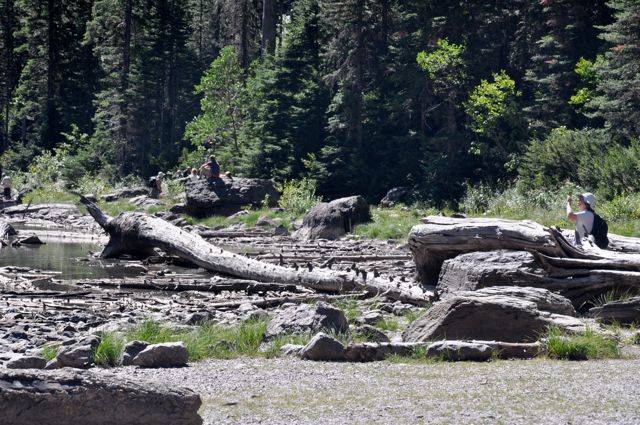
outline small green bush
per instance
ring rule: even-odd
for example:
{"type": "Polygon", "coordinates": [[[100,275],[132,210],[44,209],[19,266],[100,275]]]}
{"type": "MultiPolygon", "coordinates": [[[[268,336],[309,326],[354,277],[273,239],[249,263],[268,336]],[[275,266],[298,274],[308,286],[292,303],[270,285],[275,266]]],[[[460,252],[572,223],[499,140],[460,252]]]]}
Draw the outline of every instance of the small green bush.
{"type": "Polygon", "coordinates": [[[550,358],[569,360],[584,360],[593,359],[616,358],[620,358],[620,352],[617,341],[613,339],[596,332],[592,329],[587,329],[584,333],[575,335],[567,333],[556,327],[550,327],[547,340],[547,351],[550,358]]]}
{"type": "Polygon", "coordinates": [[[283,209],[292,213],[297,216],[303,215],[317,203],[321,202],[321,198],[316,196],[316,181],[307,178],[299,180],[292,180],[286,181],[280,186],[276,188],[281,194],[278,204],[283,209]]]}

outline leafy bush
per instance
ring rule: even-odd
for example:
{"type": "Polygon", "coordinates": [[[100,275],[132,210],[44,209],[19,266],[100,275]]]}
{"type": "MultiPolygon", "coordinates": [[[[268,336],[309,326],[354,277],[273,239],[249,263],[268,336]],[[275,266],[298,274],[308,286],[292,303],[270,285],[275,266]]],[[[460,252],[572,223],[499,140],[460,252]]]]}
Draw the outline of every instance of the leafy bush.
{"type": "Polygon", "coordinates": [[[321,198],[316,196],[316,183],[314,180],[304,178],[300,180],[292,180],[286,181],[280,186],[276,188],[281,194],[279,202],[280,207],[296,215],[303,215],[312,207],[319,202],[321,202],[321,198]]]}
{"type": "Polygon", "coordinates": [[[544,140],[533,139],[526,148],[520,164],[519,173],[519,181],[527,189],[540,189],[549,190],[560,186],[568,181],[587,187],[600,187],[594,176],[594,158],[602,158],[605,154],[609,139],[605,132],[601,130],[586,129],[582,130],[571,130],[561,127],[552,130],[544,140]]]}

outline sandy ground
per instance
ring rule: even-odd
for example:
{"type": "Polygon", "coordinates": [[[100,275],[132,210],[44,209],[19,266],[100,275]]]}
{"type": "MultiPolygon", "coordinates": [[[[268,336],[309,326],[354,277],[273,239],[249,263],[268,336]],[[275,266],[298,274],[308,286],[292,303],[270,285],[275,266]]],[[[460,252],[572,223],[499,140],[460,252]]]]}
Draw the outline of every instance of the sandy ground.
{"type": "Polygon", "coordinates": [[[242,359],[233,360],[211,360],[195,363],[186,368],[166,369],[137,369],[130,367],[109,370],[140,381],[149,380],[191,388],[201,396],[203,403],[200,412],[205,424],[425,424],[431,423],[518,424],[640,424],[640,359],[577,362],[546,360],[514,361],[495,361],[484,363],[452,363],[404,364],[381,362],[363,364],[314,362],[291,359],[242,359]]]}

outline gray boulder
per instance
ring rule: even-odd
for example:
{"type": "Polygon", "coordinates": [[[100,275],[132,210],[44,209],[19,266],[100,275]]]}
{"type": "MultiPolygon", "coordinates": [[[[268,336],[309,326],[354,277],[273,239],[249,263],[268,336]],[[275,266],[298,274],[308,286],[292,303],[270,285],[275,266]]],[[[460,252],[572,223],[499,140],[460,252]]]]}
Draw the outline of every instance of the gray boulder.
{"type": "Polygon", "coordinates": [[[169,367],[179,367],[187,365],[188,357],[188,353],[186,348],[182,342],[174,342],[172,343],[167,343],[153,344],[148,346],[136,355],[133,359],[133,365],[150,368],[169,367]]]}
{"type": "Polygon", "coordinates": [[[366,342],[364,343],[350,344],[346,349],[345,356],[346,360],[353,362],[364,362],[379,361],[383,360],[387,357],[393,355],[404,357],[411,355],[415,349],[415,348],[424,344],[402,342],[386,343],[378,343],[366,342]]]}
{"type": "Polygon", "coordinates": [[[442,298],[446,298],[460,291],[470,291],[493,286],[521,286],[540,287],[544,285],[544,271],[538,267],[532,254],[526,251],[496,250],[494,251],[478,251],[462,254],[444,261],[440,273],[436,289],[438,294],[442,298]]]}
{"type": "Polygon", "coordinates": [[[404,201],[408,196],[409,192],[409,188],[401,186],[399,187],[394,187],[388,191],[386,195],[380,200],[380,205],[386,207],[391,207],[400,202],[404,201]]]}
{"type": "Polygon", "coordinates": [[[280,335],[289,334],[296,334],[316,332],[324,330],[332,330],[338,332],[346,332],[348,329],[348,323],[345,315],[341,310],[325,302],[319,302],[315,305],[303,304],[282,309],[270,322],[265,333],[265,339],[268,340],[280,335]]]}
{"type": "Polygon", "coordinates": [[[236,177],[222,177],[209,181],[205,180],[189,181],[185,183],[186,203],[185,208],[189,214],[200,217],[215,215],[231,215],[248,206],[260,206],[268,196],[270,206],[275,206],[279,198],[279,194],[275,189],[273,181],[264,179],[252,179],[236,177]]]}
{"type": "MultiPolygon", "coordinates": [[[[61,346],[55,358],[55,363],[50,362],[52,366],[55,364],[59,367],[68,367],[84,369],[93,366],[93,353],[100,344],[101,340],[98,336],[92,335],[73,344],[61,346]]],[[[48,363],[47,367],[52,368],[48,363]]]]}
{"type": "Polygon", "coordinates": [[[4,366],[8,369],[43,369],[46,365],[47,361],[43,358],[39,356],[18,356],[8,361],[4,366]]]}
{"type": "Polygon", "coordinates": [[[314,206],[304,217],[302,227],[295,232],[294,236],[300,239],[309,240],[321,238],[326,239],[337,239],[351,231],[356,224],[363,223],[371,221],[370,208],[366,201],[360,196],[352,196],[334,200],[328,203],[320,203],[314,206]]]}
{"type": "Polygon", "coordinates": [[[90,424],[113,425],[199,425],[203,423],[197,412],[202,403],[200,397],[192,390],[166,386],[160,383],[149,381],[143,385],[106,372],[96,373],[66,369],[50,372],[0,371],[0,410],[2,414],[1,423],[8,425],[31,425],[36,424],[59,425],[81,425],[90,424]]]}
{"type": "Polygon", "coordinates": [[[465,292],[436,303],[420,318],[410,324],[403,334],[403,340],[408,341],[428,341],[444,339],[460,339],[492,340],[510,342],[529,342],[538,340],[545,332],[551,323],[567,329],[576,329],[580,321],[570,316],[559,315],[540,311],[534,302],[510,296],[481,294],[477,297],[475,292],[465,292]]]}
{"type": "Polygon", "coordinates": [[[365,325],[360,326],[355,329],[355,333],[356,333],[364,337],[367,341],[372,342],[385,343],[390,341],[389,337],[381,330],[373,326],[367,324],[363,324],[365,325]]]}
{"type": "Polygon", "coordinates": [[[342,343],[331,336],[320,332],[301,350],[299,354],[301,358],[317,361],[338,361],[345,360],[345,348],[342,343]]]}
{"type": "Polygon", "coordinates": [[[430,345],[427,349],[427,357],[439,357],[445,360],[456,361],[485,361],[490,359],[493,353],[491,346],[478,342],[454,341],[439,341],[430,345]]]}
{"type": "Polygon", "coordinates": [[[139,341],[135,340],[137,341],[132,341],[128,343],[124,346],[123,351],[121,362],[122,366],[129,366],[134,364],[133,359],[142,351],[150,345],[149,343],[143,341],[139,341]]]}
{"type": "Polygon", "coordinates": [[[299,357],[301,351],[304,347],[305,346],[294,344],[284,344],[280,349],[280,354],[281,356],[292,357],[299,357]]]}

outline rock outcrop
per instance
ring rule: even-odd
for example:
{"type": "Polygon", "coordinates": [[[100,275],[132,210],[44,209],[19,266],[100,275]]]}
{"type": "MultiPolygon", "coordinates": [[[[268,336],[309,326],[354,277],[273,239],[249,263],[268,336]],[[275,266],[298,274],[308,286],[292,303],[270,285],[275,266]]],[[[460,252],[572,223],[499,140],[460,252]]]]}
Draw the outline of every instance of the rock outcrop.
{"type": "Polygon", "coordinates": [[[314,206],[304,217],[302,227],[294,233],[294,237],[305,240],[320,239],[337,239],[351,231],[356,224],[363,223],[371,221],[370,208],[366,201],[360,196],[353,196],[337,199],[327,203],[320,203],[314,206]]]}
{"type": "Polygon", "coordinates": [[[6,425],[31,425],[36,424],[59,425],[83,425],[90,424],[113,425],[199,425],[203,422],[197,412],[201,404],[200,397],[191,390],[165,386],[159,383],[148,382],[143,385],[117,377],[106,372],[98,374],[88,371],[60,370],[47,372],[41,371],[0,371],[0,410],[2,414],[1,422],[6,425]]]}
{"type": "Polygon", "coordinates": [[[215,215],[230,215],[239,211],[244,207],[259,206],[267,199],[270,206],[275,206],[279,198],[279,194],[275,189],[273,181],[264,179],[252,179],[236,177],[222,177],[208,181],[204,179],[193,182],[189,181],[185,183],[186,202],[185,209],[189,214],[200,217],[215,215]]]}

